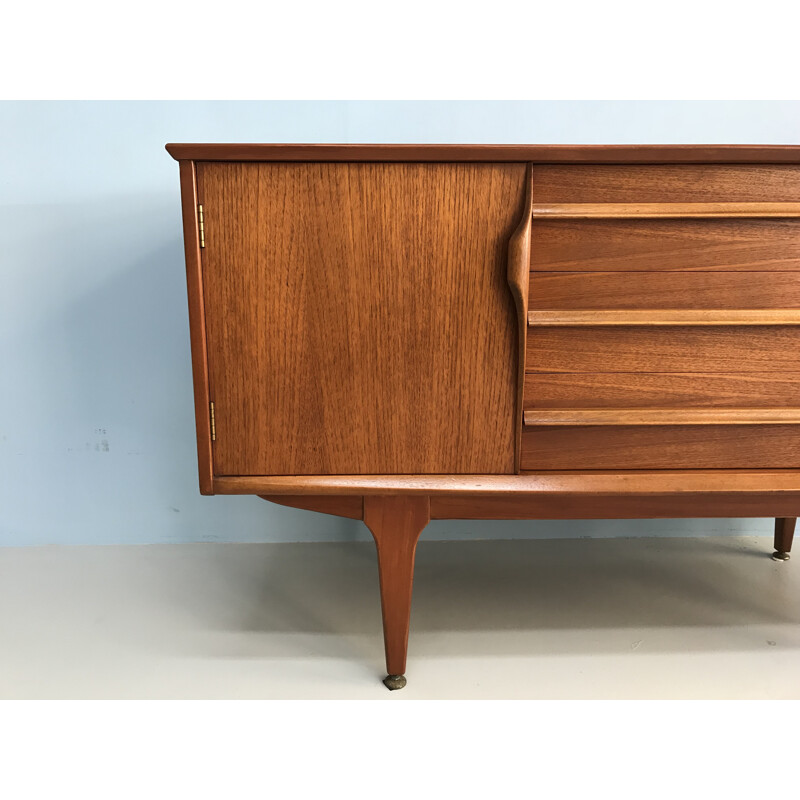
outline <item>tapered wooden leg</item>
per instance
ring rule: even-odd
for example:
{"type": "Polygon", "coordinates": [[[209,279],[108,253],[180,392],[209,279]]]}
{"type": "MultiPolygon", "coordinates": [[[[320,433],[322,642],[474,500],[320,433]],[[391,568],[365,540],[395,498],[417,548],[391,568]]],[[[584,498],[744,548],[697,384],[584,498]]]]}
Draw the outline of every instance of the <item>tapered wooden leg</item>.
{"type": "Polygon", "coordinates": [[[430,505],[428,496],[364,496],[364,521],[374,537],[377,548],[386,661],[388,675],[384,682],[388,689],[399,689],[406,685],[405,673],[409,630],[415,551],[420,534],[430,520],[430,505]]]}
{"type": "Polygon", "coordinates": [[[776,518],[775,523],[775,533],[774,542],[775,552],[772,557],[774,560],[785,561],[789,560],[796,522],[796,518],[776,518]]]}

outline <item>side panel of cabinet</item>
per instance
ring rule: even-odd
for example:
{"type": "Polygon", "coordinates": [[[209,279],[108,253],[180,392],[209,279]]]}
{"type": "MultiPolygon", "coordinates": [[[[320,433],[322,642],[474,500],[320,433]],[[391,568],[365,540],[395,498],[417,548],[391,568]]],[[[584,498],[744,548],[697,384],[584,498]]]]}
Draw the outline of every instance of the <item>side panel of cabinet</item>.
{"type": "Polygon", "coordinates": [[[513,306],[506,280],[507,242],[522,213],[526,164],[241,163],[203,162],[197,164],[199,201],[204,207],[205,245],[202,258],[210,396],[215,405],[214,475],[465,473],[513,473],[516,336],[513,306]]]}

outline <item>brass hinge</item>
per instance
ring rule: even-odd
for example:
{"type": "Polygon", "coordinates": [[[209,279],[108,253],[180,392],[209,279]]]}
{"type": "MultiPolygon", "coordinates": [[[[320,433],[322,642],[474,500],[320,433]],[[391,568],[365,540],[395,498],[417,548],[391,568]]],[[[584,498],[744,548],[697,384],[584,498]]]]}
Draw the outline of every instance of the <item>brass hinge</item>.
{"type": "Polygon", "coordinates": [[[201,203],[198,207],[198,215],[199,237],[199,244],[200,248],[205,248],[204,231],[204,216],[203,207],[201,203]]]}
{"type": "Polygon", "coordinates": [[[216,440],[215,415],[215,409],[214,402],[210,402],[210,418],[211,436],[211,440],[214,441],[216,440]]]}

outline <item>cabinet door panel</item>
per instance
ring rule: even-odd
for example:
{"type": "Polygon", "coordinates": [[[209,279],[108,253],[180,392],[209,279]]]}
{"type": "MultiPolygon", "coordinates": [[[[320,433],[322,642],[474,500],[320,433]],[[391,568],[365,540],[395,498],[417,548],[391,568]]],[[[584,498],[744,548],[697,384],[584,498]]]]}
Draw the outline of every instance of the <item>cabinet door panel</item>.
{"type": "Polygon", "coordinates": [[[202,252],[211,398],[215,404],[214,472],[218,475],[456,473],[502,473],[514,470],[515,329],[512,301],[506,281],[506,244],[521,214],[526,164],[198,163],[199,201],[204,204],[205,247],[202,252]]]}

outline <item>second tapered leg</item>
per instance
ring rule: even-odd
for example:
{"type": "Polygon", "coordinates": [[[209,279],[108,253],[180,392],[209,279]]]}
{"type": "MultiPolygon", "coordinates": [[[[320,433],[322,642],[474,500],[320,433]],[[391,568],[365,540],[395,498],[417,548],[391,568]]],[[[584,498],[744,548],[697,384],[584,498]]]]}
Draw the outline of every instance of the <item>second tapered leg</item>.
{"type": "Polygon", "coordinates": [[[785,561],[789,560],[796,522],[796,518],[776,518],[775,523],[775,532],[774,543],[775,551],[772,557],[774,560],[785,561]]]}

